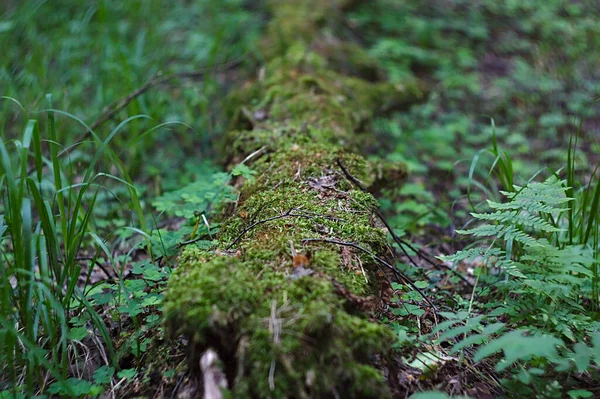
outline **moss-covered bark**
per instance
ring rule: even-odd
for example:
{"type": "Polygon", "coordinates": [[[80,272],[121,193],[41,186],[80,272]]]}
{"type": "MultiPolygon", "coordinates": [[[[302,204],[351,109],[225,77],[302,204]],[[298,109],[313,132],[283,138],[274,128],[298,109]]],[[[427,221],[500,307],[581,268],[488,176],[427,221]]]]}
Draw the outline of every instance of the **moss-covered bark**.
{"type": "Polygon", "coordinates": [[[231,96],[231,103],[235,113],[232,131],[224,139],[224,148],[234,161],[266,145],[265,153],[251,165],[257,176],[241,185],[240,199],[233,214],[225,217],[219,236],[219,248],[209,251],[188,249],[183,252],[179,266],[170,281],[164,310],[168,330],[173,336],[184,334],[189,341],[189,364],[197,371],[199,355],[208,348],[215,349],[223,362],[232,397],[307,398],[311,397],[378,398],[390,396],[383,374],[374,365],[390,347],[393,337],[389,330],[371,318],[378,304],[378,284],[374,262],[360,253],[328,244],[311,244],[312,258],[310,264],[294,269],[290,248],[290,240],[301,254],[310,249],[302,244],[302,238],[319,237],[352,242],[379,254],[386,246],[385,232],[374,222],[373,211],[378,204],[373,197],[353,188],[335,166],[340,158],[353,175],[367,183],[376,179],[373,167],[358,154],[356,135],[362,132],[378,107],[411,102],[421,94],[415,85],[401,87],[364,80],[342,65],[345,52],[354,63],[360,53],[363,65],[355,71],[364,70],[369,63],[358,48],[331,38],[329,28],[346,2],[314,0],[274,1],[271,6],[273,18],[263,44],[269,57],[261,78],[248,84],[231,96]],[[271,218],[275,219],[257,225],[235,240],[254,222],[271,218]]]}

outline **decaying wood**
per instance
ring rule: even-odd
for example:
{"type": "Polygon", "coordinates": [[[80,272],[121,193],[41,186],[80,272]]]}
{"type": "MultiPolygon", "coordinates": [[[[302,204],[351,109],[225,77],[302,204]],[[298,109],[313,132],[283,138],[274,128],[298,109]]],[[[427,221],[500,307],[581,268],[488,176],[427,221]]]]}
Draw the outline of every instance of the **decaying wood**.
{"type": "Polygon", "coordinates": [[[261,155],[246,163],[255,173],[254,178],[236,183],[241,195],[232,213],[223,215],[217,248],[209,251],[185,247],[178,268],[170,281],[164,309],[167,329],[172,337],[184,336],[189,343],[189,368],[206,382],[207,372],[198,366],[202,356],[213,352],[219,358],[231,397],[288,398],[380,398],[392,395],[383,371],[394,336],[389,329],[375,320],[383,297],[389,297],[389,282],[379,283],[388,274],[403,284],[413,285],[381,257],[387,247],[386,229],[377,220],[377,200],[348,180],[349,176],[367,185],[377,179],[375,168],[360,155],[360,136],[368,132],[369,122],[378,109],[412,102],[422,94],[416,84],[395,85],[374,81],[373,75],[365,79],[348,71],[371,70],[340,65],[346,59],[371,65],[360,48],[331,35],[350,1],[286,0],[270,2],[272,20],[262,44],[267,61],[257,80],[249,82],[231,95],[232,128],[222,144],[227,157],[235,163],[261,148],[261,155]],[[378,272],[381,267],[394,270],[391,274],[378,272]]]}

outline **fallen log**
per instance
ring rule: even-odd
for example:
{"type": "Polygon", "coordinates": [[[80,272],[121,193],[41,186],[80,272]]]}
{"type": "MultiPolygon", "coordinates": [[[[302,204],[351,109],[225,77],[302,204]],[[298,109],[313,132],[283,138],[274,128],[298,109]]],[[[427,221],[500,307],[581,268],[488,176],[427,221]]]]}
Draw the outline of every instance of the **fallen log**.
{"type": "MultiPolygon", "coordinates": [[[[256,176],[238,184],[241,193],[234,210],[224,211],[217,247],[211,250],[186,248],[181,255],[179,265],[170,280],[164,308],[167,332],[172,336],[185,336],[189,345],[188,364],[202,382],[200,359],[207,353],[219,355],[229,397],[284,398],[381,398],[391,396],[383,368],[395,336],[375,318],[382,303],[380,266],[372,255],[386,252],[386,232],[376,221],[377,200],[348,180],[338,165],[367,186],[377,180],[376,167],[359,155],[361,141],[376,110],[413,102],[423,94],[416,83],[400,86],[378,81],[377,69],[359,47],[331,35],[349,1],[300,0],[271,1],[272,19],[262,44],[267,60],[258,77],[231,95],[232,129],[222,142],[232,164],[255,152],[250,165],[256,176]]],[[[398,177],[405,173],[401,167],[394,168],[398,177]]]]}

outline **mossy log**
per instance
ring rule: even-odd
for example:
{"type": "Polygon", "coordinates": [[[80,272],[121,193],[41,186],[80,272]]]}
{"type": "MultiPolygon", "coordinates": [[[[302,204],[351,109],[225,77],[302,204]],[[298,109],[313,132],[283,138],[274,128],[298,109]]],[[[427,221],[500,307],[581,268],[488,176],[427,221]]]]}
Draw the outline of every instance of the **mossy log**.
{"type": "Polygon", "coordinates": [[[381,365],[394,340],[390,330],[373,319],[380,300],[380,285],[374,260],[360,251],[323,242],[304,243],[304,238],[322,238],[354,243],[374,253],[382,254],[386,247],[386,232],[375,222],[374,211],[378,205],[373,196],[354,187],[344,176],[337,165],[339,159],[351,174],[368,185],[376,180],[376,167],[362,157],[357,146],[375,111],[391,104],[407,104],[422,95],[418,86],[412,83],[401,87],[361,78],[360,71],[370,70],[371,63],[360,48],[333,38],[330,27],[346,3],[318,0],[279,1],[271,3],[272,20],[263,44],[268,60],[256,81],[249,82],[230,97],[231,108],[235,110],[232,130],[224,139],[224,147],[231,160],[239,160],[260,148],[265,149],[251,161],[255,177],[240,184],[240,197],[235,209],[224,216],[218,238],[218,248],[208,251],[189,248],[183,251],[178,268],[171,278],[164,308],[167,329],[171,336],[185,335],[189,343],[188,361],[193,371],[200,373],[198,362],[202,353],[209,349],[216,351],[222,361],[230,396],[237,398],[310,398],[314,397],[381,398],[391,396],[381,365]],[[294,245],[299,262],[294,266],[290,243],[294,245]],[[363,65],[342,65],[346,59],[363,65]],[[309,251],[313,254],[308,265],[304,257],[309,251]]]}

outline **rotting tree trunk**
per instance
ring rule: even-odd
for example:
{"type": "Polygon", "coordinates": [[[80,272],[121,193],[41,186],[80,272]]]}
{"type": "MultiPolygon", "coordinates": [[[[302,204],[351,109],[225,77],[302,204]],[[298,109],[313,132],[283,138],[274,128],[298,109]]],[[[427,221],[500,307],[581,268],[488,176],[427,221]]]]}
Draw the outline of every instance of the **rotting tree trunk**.
{"type": "Polygon", "coordinates": [[[228,153],[237,161],[260,148],[265,149],[251,161],[256,177],[240,186],[240,199],[233,213],[225,216],[219,236],[219,249],[208,251],[186,248],[170,282],[164,309],[167,329],[172,336],[184,335],[189,341],[188,359],[191,368],[200,375],[199,358],[209,349],[215,350],[222,362],[231,397],[284,398],[338,397],[343,398],[379,398],[391,396],[382,368],[394,338],[389,329],[373,319],[380,299],[377,267],[371,257],[352,248],[319,241],[304,242],[305,237],[351,242],[379,255],[386,249],[386,233],[376,223],[373,215],[378,203],[372,196],[357,189],[345,179],[336,163],[339,159],[354,176],[366,183],[375,182],[375,168],[358,154],[356,134],[363,132],[377,109],[411,102],[421,95],[416,85],[397,86],[374,82],[377,73],[360,48],[333,38],[328,32],[348,1],[304,0],[278,0],[271,3],[272,20],[264,44],[268,60],[257,81],[248,83],[230,99],[240,111],[235,119],[235,129],[224,140],[228,153]],[[290,241],[299,253],[293,261],[290,241]],[[309,252],[313,253],[309,263],[302,257],[309,252]]]}

